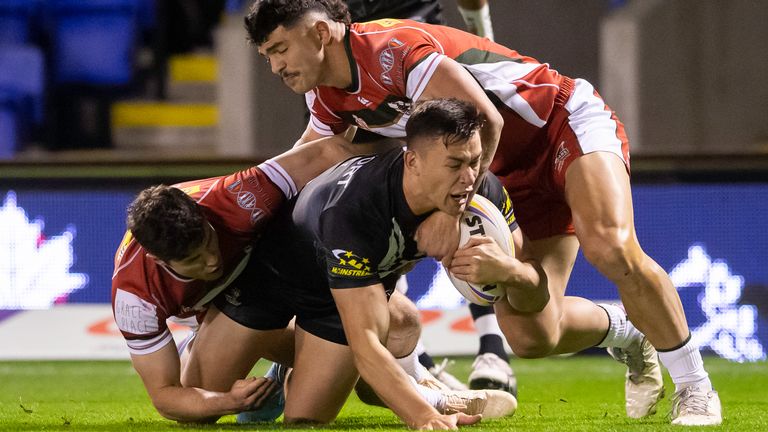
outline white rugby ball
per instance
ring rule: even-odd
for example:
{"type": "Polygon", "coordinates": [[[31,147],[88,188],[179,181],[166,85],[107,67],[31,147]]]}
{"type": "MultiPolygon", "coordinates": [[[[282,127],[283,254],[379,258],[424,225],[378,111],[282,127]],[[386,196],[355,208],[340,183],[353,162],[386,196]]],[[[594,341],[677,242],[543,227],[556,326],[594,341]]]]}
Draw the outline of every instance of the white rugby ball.
{"type": "MultiPolygon", "coordinates": [[[[459,247],[465,245],[471,236],[483,235],[492,238],[507,255],[514,257],[514,243],[506,220],[497,207],[485,197],[475,194],[471,203],[464,211],[460,221],[460,236],[459,247]]],[[[448,276],[454,286],[469,302],[484,306],[493,304],[504,296],[504,289],[495,285],[487,285],[483,286],[467,282],[456,277],[451,272],[447,271],[448,276]]]]}

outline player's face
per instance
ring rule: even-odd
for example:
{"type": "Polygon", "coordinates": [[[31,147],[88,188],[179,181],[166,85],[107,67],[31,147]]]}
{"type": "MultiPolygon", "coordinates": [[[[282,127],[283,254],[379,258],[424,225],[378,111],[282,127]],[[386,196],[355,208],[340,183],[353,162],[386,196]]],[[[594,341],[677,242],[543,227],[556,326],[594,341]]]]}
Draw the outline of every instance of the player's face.
{"type": "Polygon", "coordinates": [[[272,72],[280,77],[285,85],[298,94],[303,94],[318,86],[322,70],[323,44],[313,26],[304,22],[300,22],[288,29],[282,26],[278,26],[258,49],[259,53],[266,58],[270,65],[272,72]]]}
{"type": "Polygon", "coordinates": [[[167,263],[175,272],[182,276],[194,279],[209,281],[215,280],[221,277],[223,273],[223,262],[218,244],[218,238],[214,229],[210,224],[206,222],[205,236],[201,245],[193,249],[186,258],[179,260],[172,260],[167,263]]]}
{"type": "Polygon", "coordinates": [[[472,191],[478,175],[482,150],[479,133],[475,132],[470,139],[462,143],[455,143],[445,146],[440,138],[433,143],[422,165],[421,182],[431,201],[437,209],[452,215],[458,215],[465,209],[469,195],[472,191]]]}

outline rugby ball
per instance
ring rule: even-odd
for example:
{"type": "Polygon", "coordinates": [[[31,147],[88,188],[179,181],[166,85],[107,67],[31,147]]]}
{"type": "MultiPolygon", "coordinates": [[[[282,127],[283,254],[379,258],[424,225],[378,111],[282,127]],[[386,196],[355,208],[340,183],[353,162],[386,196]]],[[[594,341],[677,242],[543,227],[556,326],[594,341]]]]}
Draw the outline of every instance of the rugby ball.
{"type": "MultiPolygon", "coordinates": [[[[498,208],[490,201],[482,196],[475,194],[472,201],[463,213],[460,222],[460,233],[459,248],[466,244],[471,236],[487,236],[496,241],[504,252],[510,256],[514,257],[514,243],[506,220],[498,208]]],[[[487,285],[483,286],[467,282],[456,277],[451,272],[447,271],[448,276],[454,286],[469,302],[484,306],[493,304],[502,298],[505,294],[504,289],[495,285],[487,285]]]]}

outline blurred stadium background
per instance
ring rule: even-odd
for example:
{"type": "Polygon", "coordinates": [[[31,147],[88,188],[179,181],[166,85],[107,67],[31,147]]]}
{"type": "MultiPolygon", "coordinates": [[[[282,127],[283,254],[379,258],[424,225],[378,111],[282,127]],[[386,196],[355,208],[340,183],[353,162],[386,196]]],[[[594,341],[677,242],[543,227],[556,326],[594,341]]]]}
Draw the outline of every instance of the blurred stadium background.
{"type": "MultiPolygon", "coordinates": [[[[108,306],[113,255],[124,231],[125,205],[145,186],[224,174],[257,163],[290,147],[305,126],[303,99],[284,88],[245,40],[242,1],[174,0],[0,0],[0,359],[115,359],[129,358],[108,306]]],[[[768,208],[768,60],[764,43],[768,38],[768,3],[745,0],[702,2],[695,0],[576,0],[490,0],[497,41],[555,66],[562,74],[591,80],[625,123],[632,143],[634,198],[638,235],[645,248],[670,274],[680,292],[695,340],[709,353],[737,362],[765,360],[768,343],[768,235],[763,225],[768,208]]],[[[423,310],[427,348],[437,355],[472,354],[477,348],[468,313],[435,262],[423,262],[409,275],[410,295],[423,310]]],[[[615,289],[579,257],[568,293],[617,302],[615,289]]],[[[452,0],[443,0],[445,14],[452,26],[464,27],[452,0]]]]}

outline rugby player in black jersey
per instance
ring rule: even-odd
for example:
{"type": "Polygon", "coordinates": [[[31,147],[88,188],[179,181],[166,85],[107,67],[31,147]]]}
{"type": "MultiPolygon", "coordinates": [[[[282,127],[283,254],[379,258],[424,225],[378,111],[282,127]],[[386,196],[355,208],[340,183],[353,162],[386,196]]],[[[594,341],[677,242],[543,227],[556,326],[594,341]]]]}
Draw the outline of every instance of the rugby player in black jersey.
{"type": "MultiPolygon", "coordinates": [[[[241,293],[232,301],[232,296],[222,296],[216,306],[239,323],[288,314],[272,304],[289,305],[296,314],[296,339],[318,344],[331,341],[328,348],[339,351],[335,363],[324,362],[297,343],[294,371],[287,388],[288,397],[314,387],[313,376],[322,367],[326,376],[337,376],[341,394],[351,389],[353,365],[387,405],[410,426],[416,428],[452,428],[469,418],[444,416],[432,407],[439,404],[409,378],[393,356],[388,301],[398,277],[425,255],[418,251],[414,235],[419,224],[436,210],[458,215],[467,205],[477,176],[481,154],[479,131],[482,121],[476,107],[451,98],[422,102],[413,112],[408,124],[408,150],[396,149],[374,156],[352,158],[327,171],[309,184],[298,198],[289,218],[281,218],[260,240],[254,251],[262,288],[241,293]],[[346,358],[342,353],[347,343],[350,349],[346,358]]],[[[509,299],[520,311],[541,309],[547,300],[546,279],[537,265],[507,256],[498,258],[513,261],[515,280],[507,287],[509,299]]],[[[517,245],[522,245],[522,237],[515,222],[508,196],[496,178],[488,175],[477,191],[497,204],[508,218],[517,245]]],[[[484,417],[496,417],[514,412],[517,403],[512,394],[486,389],[487,405],[482,412],[484,417]]],[[[492,249],[493,241],[488,239],[472,239],[467,248],[492,249]]],[[[294,409],[289,401],[286,405],[286,417],[295,418],[294,409]]],[[[522,250],[517,256],[524,260],[522,250]]]]}

